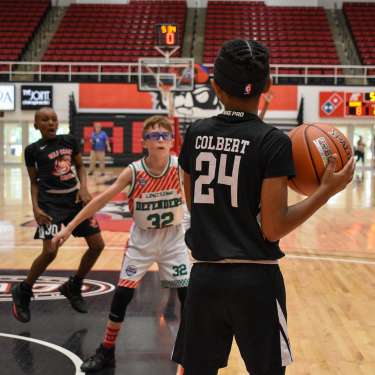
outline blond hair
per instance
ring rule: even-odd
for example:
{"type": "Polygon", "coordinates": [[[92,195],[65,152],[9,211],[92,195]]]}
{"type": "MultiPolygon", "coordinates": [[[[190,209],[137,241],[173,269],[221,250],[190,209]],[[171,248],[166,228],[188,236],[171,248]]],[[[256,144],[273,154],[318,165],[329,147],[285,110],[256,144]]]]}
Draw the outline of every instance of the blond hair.
{"type": "Polygon", "coordinates": [[[173,133],[173,130],[172,125],[170,121],[166,116],[156,115],[145,120],[142,133],[142,137],[144,137],[144,136],[148,130],[155,128],[155,126],[157,126],[161,127],[170,132],[173,133]]]}

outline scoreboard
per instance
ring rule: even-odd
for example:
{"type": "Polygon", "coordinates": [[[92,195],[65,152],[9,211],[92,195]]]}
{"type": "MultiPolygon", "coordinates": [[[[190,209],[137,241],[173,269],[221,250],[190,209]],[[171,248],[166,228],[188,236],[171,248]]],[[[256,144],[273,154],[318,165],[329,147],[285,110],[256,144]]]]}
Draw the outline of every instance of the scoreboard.
{"type": "Polygon", "coordinates": [[[346,93],[345,106],[345,116],[353,116],[357,117],[366,116],[375,116],[375,92],[368,92],[364,93],[346,93]]]}
{"type": "Polygon", "coordinates": [[[355,117],[375,117],[375,91],[365,92],[355,92],[331,91],[329,92],[320,92],[319,97],[319,116],[322,118],[332,118],[355,117]]]}
{"type": "Polygon", "coordinates": [[[163,24],[157,24],[155,25],[156,29],[156,46],[163,47],[173,47],[178,46],[179,41],[178,39],[178,35],[177,24],[169,23],[165,23],[163,24]]]}

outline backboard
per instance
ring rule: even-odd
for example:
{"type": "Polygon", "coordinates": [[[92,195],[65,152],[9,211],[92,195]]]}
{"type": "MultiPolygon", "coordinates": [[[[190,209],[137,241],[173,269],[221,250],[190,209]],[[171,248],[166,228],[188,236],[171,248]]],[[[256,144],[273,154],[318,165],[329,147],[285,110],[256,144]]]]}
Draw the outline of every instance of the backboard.
{"type": "Polygon", "coordinates": [[[145,57],[138,60],[138,87],[140,91],[161,91],[159,86],[171,86],[171,91],[189,91],[193,90],[194,84],[194,58],[147,58],[145,57]]]}

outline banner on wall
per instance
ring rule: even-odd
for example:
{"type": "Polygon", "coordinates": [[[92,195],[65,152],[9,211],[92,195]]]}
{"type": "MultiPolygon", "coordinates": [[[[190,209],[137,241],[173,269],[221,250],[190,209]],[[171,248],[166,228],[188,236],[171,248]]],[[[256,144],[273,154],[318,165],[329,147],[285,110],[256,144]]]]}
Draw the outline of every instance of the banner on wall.
{"type": "MultiPolygon", "coordinates": [[[[152,92],[138,91],[137,84],[80,84],[79,89],[79,108],[82,110],[93,110],[97,111],[104,110],[117,110],[133,112],[138,111],[160,113],[166,113],[167,108],[160,92],[152,92]]],[[[219,114],[223,109],[223,105],[218,99],[210,83],[209,84],[196,85],[192,91],[184,92],[174,92],[174,104],[176,116],[183,118],[189,117],[194,118],[200,118],[207,117],[219,114]]],[[[271,88],[272,94],[272,100],[267,111],[276,111],[297,112],[298,108],[298,86],[275,86],[271,88]]],[[[264,101],[262,97],[260,103],[260,109],[264,105],[264,101]]]]}
{"type": "Polygon", "coordinates": [[[48,86],[26,85],[21,85],[21,110],[34,110],[39,109],[43,107],[53,107],[53,86],[48,86]]]}
{"type": "Polygon", "coordinates": [[[1,85],[0,86],[0,111],[14,111],[15,109],[15,85],[3,84],[1,85]]]}

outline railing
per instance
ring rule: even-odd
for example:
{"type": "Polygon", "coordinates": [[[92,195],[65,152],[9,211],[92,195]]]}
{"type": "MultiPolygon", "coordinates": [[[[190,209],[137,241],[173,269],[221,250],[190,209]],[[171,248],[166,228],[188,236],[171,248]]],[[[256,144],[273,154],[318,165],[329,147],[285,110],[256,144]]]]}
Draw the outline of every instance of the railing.
{"type": "MultiPolygon", "coordinates": [[[[32,62],[10,61],[0,61],[0,81],[31,81],[35,82],[56,81],[72,82],[88,80],[98,82],[113,80],[120,82],[136,82],[138,79],[138,63],[132,63],[56,62],[32,62]]],[[[360,65],[308,65],[286,64],[280,64],[276,65],[271,65],[271,74],[275,84],[286,83],[310,84],[315,80],[329,80],[328,84],[341,85],[349,84],[358,85],[363,85],[374,84],[375,80],[375,65],[368,66],[360,65]]],[[[205,64],[212,75],[213,68],[213,64],[205,64]]]]}

